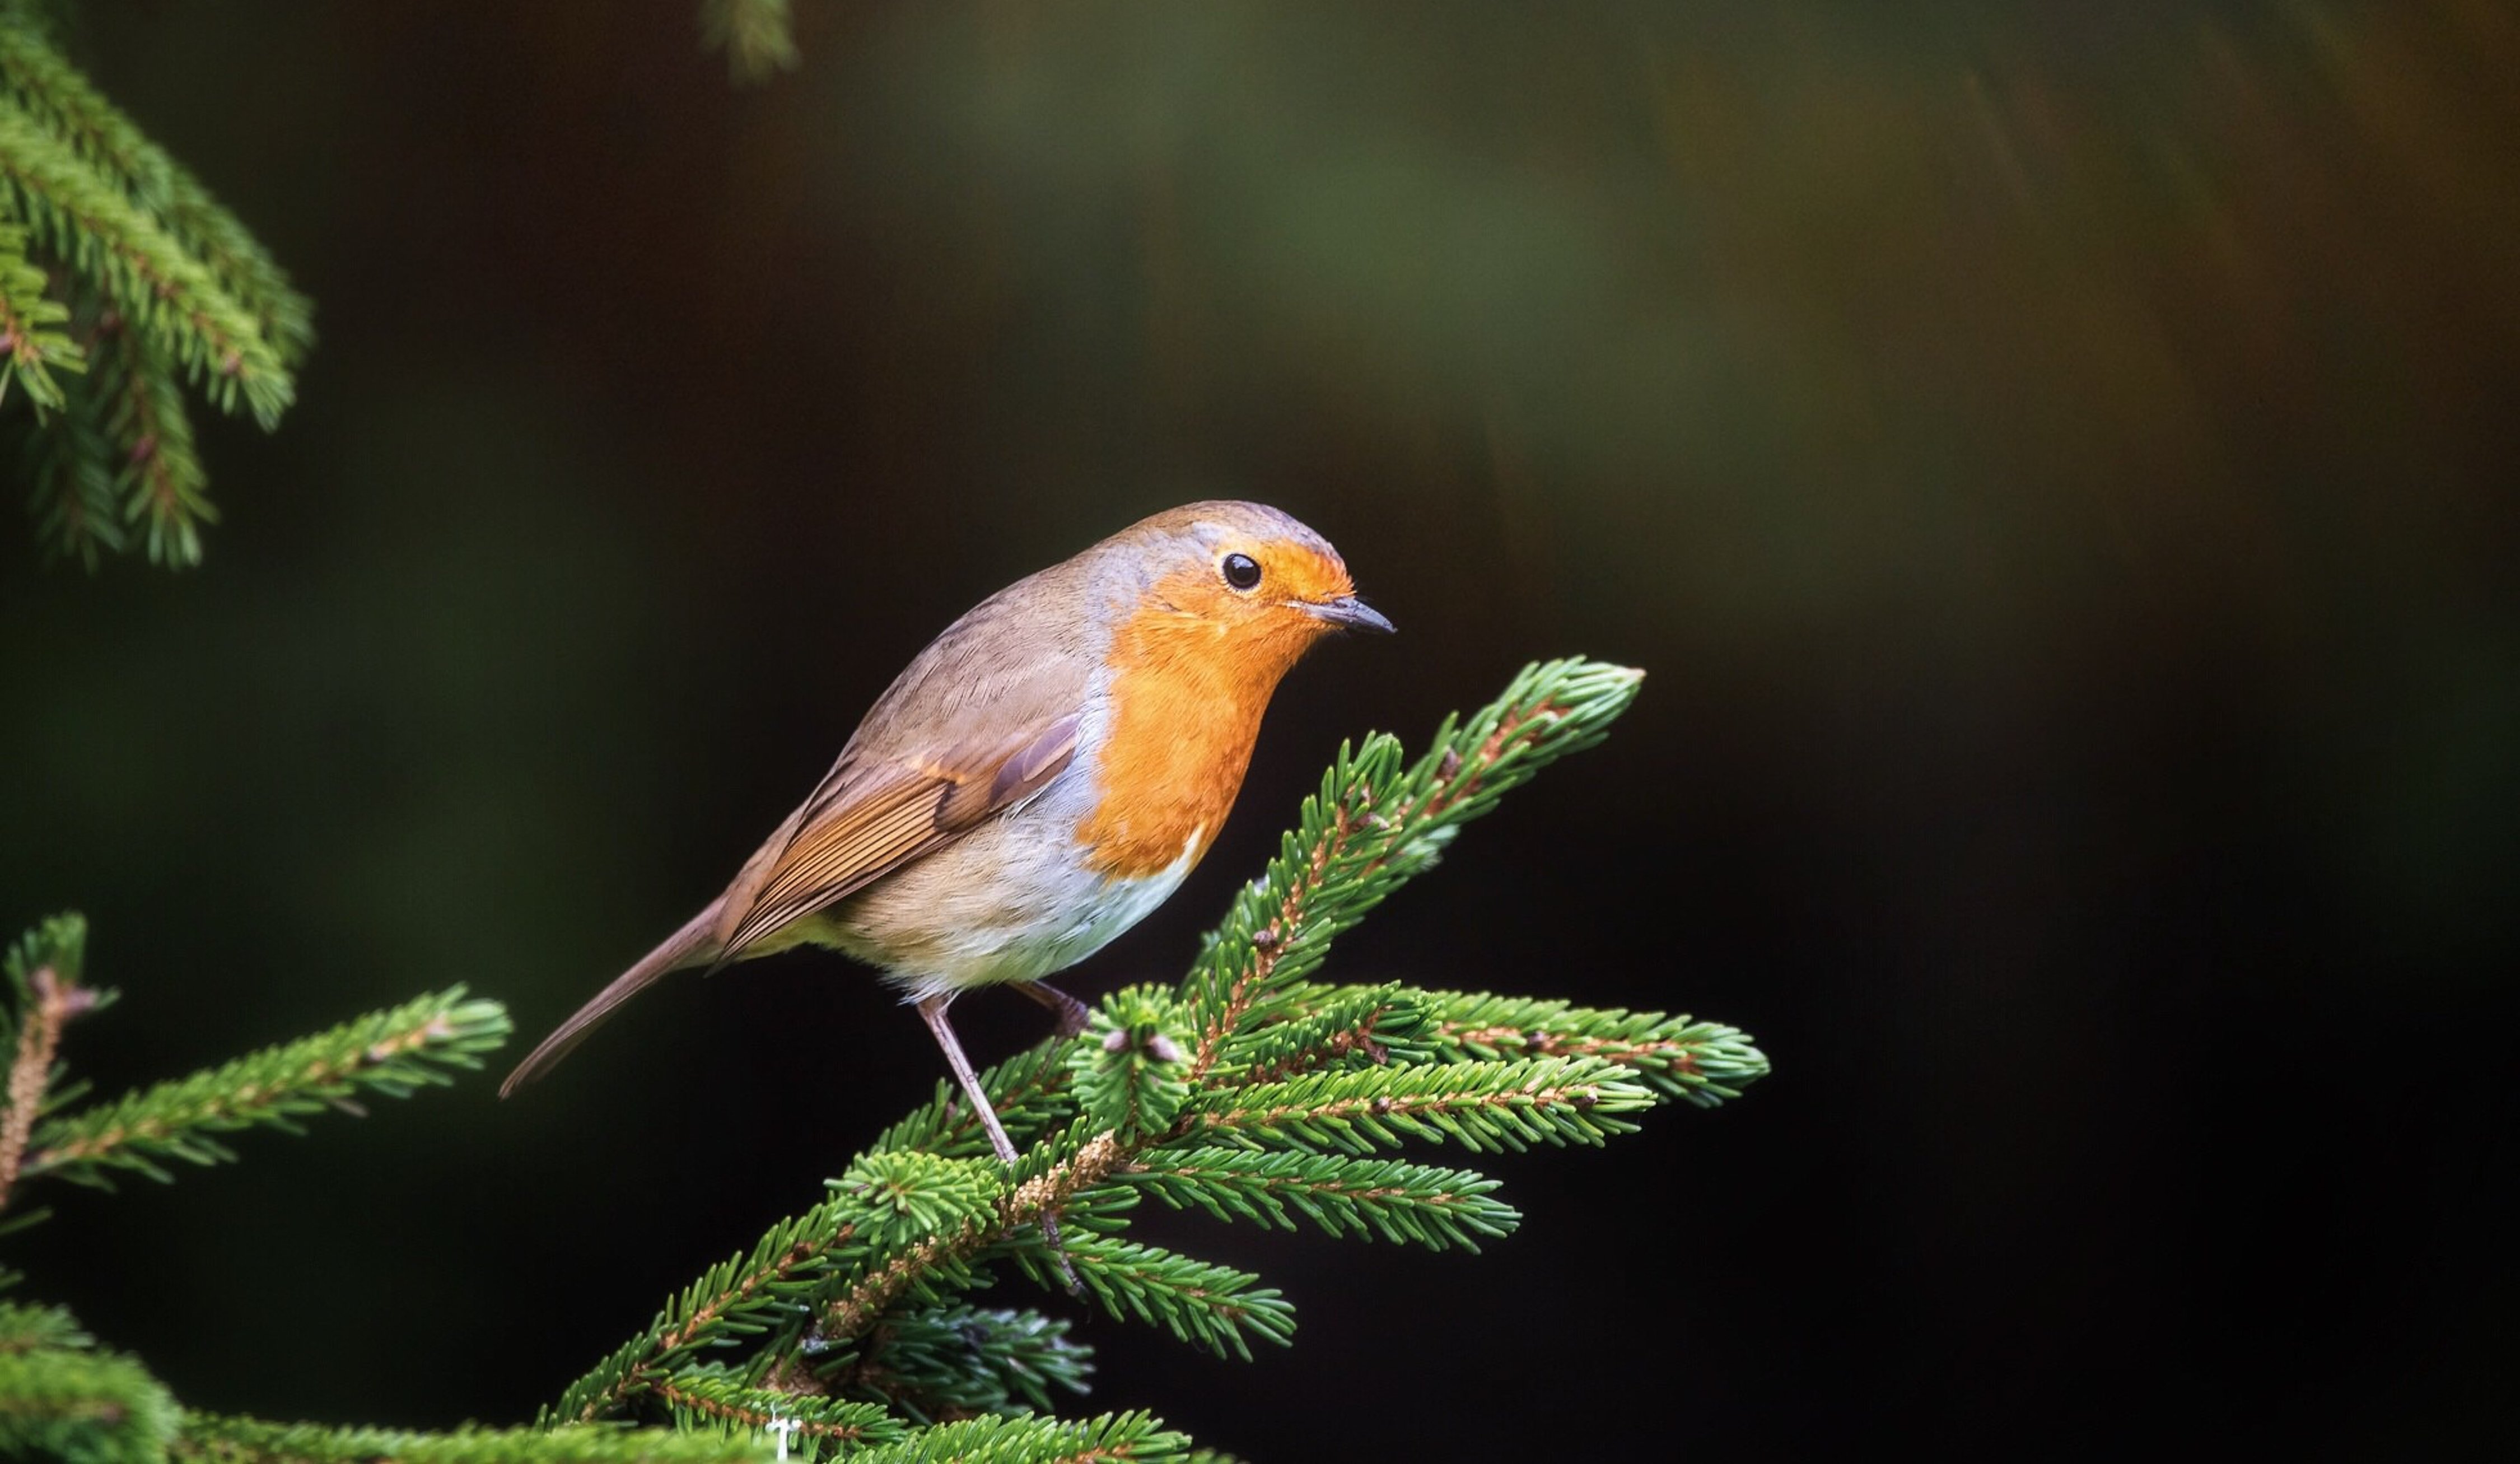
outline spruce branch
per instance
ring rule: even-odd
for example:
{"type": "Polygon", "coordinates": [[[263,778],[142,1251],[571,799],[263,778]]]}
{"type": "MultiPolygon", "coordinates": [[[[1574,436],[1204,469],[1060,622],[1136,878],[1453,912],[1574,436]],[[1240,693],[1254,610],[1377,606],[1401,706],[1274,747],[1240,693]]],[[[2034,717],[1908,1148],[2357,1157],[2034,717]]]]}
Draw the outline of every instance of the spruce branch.
{"type": "Polygon", "coordinates": [[[1219,1219],[1238,1218],[1294,1231],[1300,1214],[1333,1237],[1347,1235],[1476,1252],[1480,1238],[1504,1238],[1520,1222],[1517,1212],[1493,1196],[1499,1182],[1475,1172],[1401,1162],[1296,1153],[1258,1154],[1238,1149],[1199,1149],[1157,1154],[1117,1175],[1121,1181],[1156,1196],[1175,1210],[1199,1209],[1219,1219]]]}
{"type": "Polygon", "coordinates": [[[200,526],[216,522],[217,513],[206,497],[206,476],[197,454],[180,385],[149,341],[120,327],[118,315],[110,315],[92,353],[92,389],[107,404],[104,424],[111,440],[123,523],[141,529],[151,563],[188,568],[201,562],[200,526]]]}
{"type": "Polygon", "coordinates": [[[856,1226],[841,1218],[846,1200],[835,1198],[773,1228],[747,1253],[712,1267],[660,1311],[647,1332],[625,1344],[568,1389],[554,1407],[542,1414],[542,1423],[592,1422],[655,1384],[698,1350],[758,1332],[800,1309],[811,1285],[832,1265],[835,1252],[858,1241],[856,1226]]]}
{"type": "Polygon", "coordinates": [[[1203,1096],[1181,1128],[1202,1141],[1361,1154],[1413,1139],[1456,1142],[1475,1152],[1520,1151],[1535,1143],[1599,1142],[1637,1126],[1622,1116],[1654,1106],[1655,1096],[1614,1064],[1599,1058],[1546,1058],[1357,1072],[1332,1072],[1203,1096]]]}
{"type": "Polygon", "coordinates": [[[284,1424],[196,1412],[186,1414],[170,1448],[150,1457],[198,1464],[764,1464],[771,1451],[762,1440],[715,1431],[684,1433],[598,1428],[491,1430],[469,1427],[441,1434],[364,1428],[335,1428],[303,1423],[284,1424]]]}
{"type": "Polygon", "coordinates": [[[928,1429],[907,1441],[853,1456],[863,1464],[1109,1464],[1124,1460],[1144,1464],[1177,1464],[1187,1458],[1187,1438],[1160,1426],[1151,1415],[1137,1411],[1073,1421],[989,1416],[928,1429]]]}
{"type": "Polygon", "coordinates": [[[106,997],[80,984],[85,936],[84,918],[73,913],[52,918],[22,938],[10,952],[5,965],[13,999],[6,1019],[0,1019],[0,1035],[15,1024],[14,1056],[7,1074],[4,1111],[0,1111],[0,1210],[5,1208],[25,1167],[27,1148],[37,1122],[54,1099],[60,1039],[66,1023],[102,1005],[106,997]]]}
{"type": "Polygon", "coordinates": [[[1218,1062],[1208,1075],[1209,1085],[1273,1082],[1323,1068],[1429,1061],[1435,1049],[1422,1037],[1429,1019],[1415,994],[1396,983],[1366,986],[1321,987],[1289,995],[1306,1007],[1302,1014],[1276,1023],[1238,1029],[1220,1044],[1218,1062]]]}
{"type": "Polygon", "coordinates": [[[77,558],[91,572],[97,568],[101,552],[119,552],[124,548],[112,446],[102,425],[104,408],[92,384],[80,379],[59,383],[61,408],[31,435],[29,506],[48,558],[77,558]]]}
{"type": "Polygon", "coordinates": [[[711,1431],[730,1438],[757,1438],[774,1432],[788,1436],[789,1458],[811,1461],[832,1450],[897,1441],[908,1437],[910,1428],[878,1403],[765,1391],[723,1376],[685,1374],[654,1382],[652,1389],[679,1429],[711,1431]]]}
{"type": "MultiPolygon", "coordinates": [[[[1185,1342],[1250,1360],[1249,1337],[1255,1336],[1282,1345],[1289,1343],[1294,1326],[1293,1308],[1277,1289],[1261,1287],[1256,1276],[1233,1267],[1200,1260],[1149,1245],[1095,1235],[1072,1237],[1065,1250],[1088,1293],[1115,1316],[1136,1315],[1141,1321],[1162,1324],[1185,1342]]],[[[1036,1280],[1051,1288],[1059,1286],[1055,1256],[1046,1243],[1021,1245],[1014,1258],[1036,1280]]]]}
{"type": "Polygon", "coordinates": [[[107,1464],[142,1464],[162,1459],[177,1426],[178,1410],[172,1397],[138,1362],[95,1349],[65,1313],[52,1308],[11,1307],[0,1327],[12,1345],[0,1346],[0,1457],[60,1459],[107,1464]]]}
{"type": "Polygon", "coordinates": [[[22,224],[0,223],[0,404],[5,402],[10,384],[18,383],[38,411],[61,410],[67,403],[52,371],[80,372],[86,363],[77,344],[62,327],[68,317],[68,306],[47,294],[49,281],[45,271],[26,257],[27,231],[22,224]]]}
{"type": "Polygon", "coordinates": [[[1459,992],[1419,992],[1435,1019],[1428,1032],[1431,1054],[1441,1061],[1487,1060],[1519,1056],[1596,1057],[1629,1070],[1654,1089],[1706,1109],[1740,1095],[1743,1086],[1770,1072],[1768,1059],[1739,1029],[1721,1024],[1692,1021],[1689,1017],[1579,1007],[1567,1002],[1459,992]]]}
{"type": "Polygon", "coordinates": [[[75,1350],[91,1347],[93,1340],[64,1307],[0,1302],[0,1354],[14,1354],[39,1350],[75,1350]]]}
{"type": "Polygon", "coordinates": [[[1002,1412],[1050,1411],[1052,1388],[1082,1395],[1092,1369],[1092,1349],[1068,1336],[1072,1323],[1028,1309],[987,1308],[966,1304],[899,1310],[875,1329],[862,1347],[817,1362],[814,1376],[835,1395],[866,1397],[922,1422],[1002,1412]]]}
{"type": "MultiPolygon", "coordinates": [[[[931,1248],[941,1234],[958,1237],[967,1256],[993,1233],[993,1217],[1014,1207],[994,1159],[971,1162],[902,1150],[862,1155],[816,1208],[772,1228],[748,1252],[716,1265],[674,1298],[648,1327],[569,1387],[543,1422],[593,1422],[665,1382],[703,1350],[774,1330],[780,1335],[758,1371],[769,1374],[802,1341],[807,1321],[845,1288],[879,1290],[889,1304],[905,1288],[960,1258],[931,1248]]],[[[809,1350],[820,1354],[861,1337],[864,1328],[817,1339],[809,1350]]],[[[777,1373],[794,1391],[807,1391],[807,1380],[793,1367],[777,1373]]]]}
{"type": "Polygon", "coordinates": [[[747,85],[764,83],[780,70],[794,69],[801,56],[794,41],[788,0],[701,0],[699,22],[704,49],[726,51],[733,81],[747,85]]]}
{"type": "Polygon", "coordinates": [[[1447,717],[1426,754],[1404,771],[1399,741],[1377,733],[1353,750],[1345,746],[1261,880],[1243,891],[1210,939],[1185,984],[1202,1025],[1192,1077],[1202,1077],[1218,1060],[1222,1043],[1247,1019],[1266,1023],[1295,984],[1319,967],[1331,941],[1408,879],[1431,866],[1460,825],[1488,811],[1503,795],[1559,756],[1596,745],[1638,693],[1642,671],[1578,659],[1527,666],[1500,699],[1466,721],[1447,717]]]}
{"type": "Polygon", "coordinates": [[[957,1229],[932,1233],[859,1278],[832,1301],[802,1344],[811,1347],[829,1347],[865,1335],[905,1294],[936,1272],[956,1268],[982,1249],[1036,1224],[1045,1209],[1068,1212],[1070,1201],[1079,1193],[1102,1183],[1122,1161],[1126,1150],[1116,1137],[1106,1132],[1086,1142],[1071,1156],[1027,1178],[1000,1202],[993,1216],[974,1219],[957,1229]]]}
{"type": "Polygon", "coordinates": [[[256,1125],[298,1131],[296,1118],[330,1108],[358,1114],[352,1095],[362,1089],[400,1098],[425,1085],[451,1082],[447,1070],[478,1068],[478,1054],[501,1045],[512,1028],[504,1008],[495,1001],[469,999],[459,985],[228,1064],[40,1124],[25,1170],[104,1185],[111,1169],[129,1169],[162,1181],[173,1177],[163,1164],[174,1161],[207,1165],[235,1158],[213,1135],[256,1125]]]}
{"type": "Polygon", "coordinates": [[[49,552],[96,566],[101,554],[143,542],[155,564],[189,567],[201,559],[201,526],[215,520],[183,395],[188,382],[225,413],[246,409],[268,431],[294,396],[292,373],[313,343],[311,307],[253,237],[183,167],[153,142],[63,57],[42,25],[21,17],[0,25],[0,399],[19,381],[37,410],[31,503],[49,552]],[[83,389],[54,373],[81,371],[93,360],[101,379],[83,389]]]}
{"type": "Polygon", "coordinates": [[[160,224],[249,315],[283,367],[293,370],[313,343],[312,308],[259,244],[179,162],[153,142],[54,47],[26,26],[0,26],[0,87],[160,224]]]}
{"type": "Polygon", "coordinates": [[[232,413],[242,402],[267,431],[293,398],[293,383],[259,325],[227,289],[143,207],[17,100],[0,96],[0,206],[24,223],[32,239],[98,286],[164,356],[179,363],[217,406],[232,413]]]}
{"type": "Polygon", "coordinates": [[[1068,1044],[1068,1064],[1082,1112],[1097,1128],[1114,1131],[1124,1142],[1167,1130],[1189,1097],[1191,1085],[1185,1058],[1189,1028],[1185,1011],[1169,994],[1152,985],[1138,985],[1110,993],[1095,1011],[1081,1041],[1068,1044]]]}
{"type": "Polygon", "coordinates": [[[858,1159],[831,1187],[853,1203],[863,1216],[862,1230],[870,1248],[878,1252],[897,1249],[943,1231],[959,1231],[981,1224],[995,1213],[1007,1191],[1004,1168],[993,1160],[957,1160],[910,1151],[869,1154],[858,1159]]]}
{"type": "MultiPolygon", "coordinates": [[[[1069,1107],[1063,1101],[1071,1076],[1067,1054],[1057,1045],[1043,1043],[979,1074],[981,1086],[1011,1138],[1020,1146],[1071,1117],[1069,1107]]],[[[884,1130],[873,1147],[874,1152],[916,1149],[950,1158],[994,1157],[982,1123],[950,1078],[937,1080],[934,1101],[884,1130]]]]}

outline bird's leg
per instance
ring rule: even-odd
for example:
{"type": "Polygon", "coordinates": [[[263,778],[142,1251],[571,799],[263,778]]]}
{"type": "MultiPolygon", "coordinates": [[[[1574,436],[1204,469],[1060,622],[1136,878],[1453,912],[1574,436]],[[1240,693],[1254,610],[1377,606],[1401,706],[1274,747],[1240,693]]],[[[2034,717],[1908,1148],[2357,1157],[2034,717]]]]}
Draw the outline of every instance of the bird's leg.
{"type": "Polygon", "coordinates": [[[1017,991],[1055,1014],[1055,1032],[1061,1037],[1072,1037],[1081,1033],[1090,1022],[1091,1009],[1086,1003],[1038,980],[1014,983],[1017,991]]]}
{"type": "MultiPolygon", "coordinates": [[[[946,1012],[954,993],[950,991],[921,999],[916,1006],[944,1054],[956,1079],[982,1121],[997,1156],[1011,1171],[1016,1167],[1018,1155],[979,1083],[977,1075],[950,1026],[946,1012]]],[[[1054,1211],[1045,1206],[1040,1216],[1041,1227],[1066,1280],[1071,1295],[1082,1295],[1083,1287],[1064,1249],[1054,1211]]]]}

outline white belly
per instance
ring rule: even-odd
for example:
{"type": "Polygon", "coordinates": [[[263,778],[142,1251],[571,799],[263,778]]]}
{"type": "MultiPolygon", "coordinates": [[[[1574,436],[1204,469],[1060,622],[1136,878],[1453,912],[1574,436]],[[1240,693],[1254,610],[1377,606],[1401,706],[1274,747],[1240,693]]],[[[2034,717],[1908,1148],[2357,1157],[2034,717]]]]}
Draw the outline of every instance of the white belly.
{"type": "Polygon", "coordinates": [[[1197,861],[1204,830],[1192,835],[1172,864],[1148,877],[1113,880],[1088,867],[1074,837],[1076,820],[1057,784],[1030,804],[982,826],[798,926],[803,940],[833,946],[883,971],[909,1001],[972,986],[1042,979],[1088,957],[1144,918],[1175,891],[1197,861]]]}

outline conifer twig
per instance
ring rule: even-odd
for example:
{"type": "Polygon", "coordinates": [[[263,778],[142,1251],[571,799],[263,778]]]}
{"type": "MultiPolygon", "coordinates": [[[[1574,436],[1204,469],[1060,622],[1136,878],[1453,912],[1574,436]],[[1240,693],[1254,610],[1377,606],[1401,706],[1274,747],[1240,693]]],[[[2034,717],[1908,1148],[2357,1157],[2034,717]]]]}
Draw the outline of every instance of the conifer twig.
{"type": "Polygon", "coordinates": [[[34,437],[31,468],[34,484],[29,500],[49,557],[76,557],[92,571],[103,552],[120,552],[125,546],[117,509],[111,440],[102,424],[103,409],[93,384],[79,377],[53,384],[61,408],[34,437]]]}
{"type": "Polygon", "coordinates": [[[163,1387],[136,1361],[113,1353],[82,1348],[38,1348],[0,1356],[0,1459],[136,1460],[159,1459],[178,1422],[178,1407],[163,1387]]]}
{"type": "Polygon", "coordinates": [[[566,1391],[556,1407],[543,1415],[545,1421],[594,1422],[627,1399],[650,1388],[679,1360],[741,1332],[758,1330],[768,1318],[793,1304],[797,1293],[830,1266],[832,1258],[858,1241],[857,1224],[839,1218],[836,1198],[772,1229],[748,1255],[712,1267],[655,1319],[647,1333],[625,1345],[566,1391]]]}
{"type": "Polygon", "coordinates": [[[988,1416],[945,1424],[909,1441],[870,1450],[854,1457],[861,1464],[938,1464],[949,1460],[982,1464],[1170,1464],[1187,1459],[1188,1439],[1162,1427],[1149,1413],[1132,1412],[1076,1420],[988,1416]]]}
{"type": "Polygon", "coordinates": [[[1106,1133],[1088,1141],[1073,1157],[1025,1181],[1003,1201],[993,1216],[969,1223],[952,1232],[932,1235],[906,1250],[874,1274],[864,1277],[828,1306],[810,1336],[815,1344],[825,1346],[860,1337],[911,1286],[941,1265],[966,1259],[985,1246],[1033,1224],[1043,1211],[1063,1209],[1066,1199],[1107,1177],[1125,1158],[1124,1148],[1114,1135],[1106,1133]]]}
{"type": "Polygon", "coordinates": [[[652,1383],[652,1390],[681,1420],[703,1421],[751,1433],[778,1428],[801,1437],[844,1444],[867,1444],[892,1441],[907,1436],[907,1428],[878,1404],[798,1395],[744,1387],[731,1380],[699,1376],[690,1376],[652,1383]]]}
{"type": "Polygon", "coordinates": [[[1427,754],[1403,773],[1398,739],[1378,733],[1353,751],[1346,749],[1301,815],[1302,840],[1289,834],[1264,881],[1244,891],[1186,984],[1200,1006],[1201,1028],[1190,1076],[1201,1079],[1218,1061],[1222,1045],[1264,1001],[1319,965],[1332,938],[1359,920],[1404,880],[1429,866],[1461,824],[1484,813],[1508,791],[1555,758],[1594,745],[1634,699],[1644,673],[1634,668],[1566,659],[1527,666],[1502,697],[1467,722],[1448,717],[1427,754]]]}
{"type": "Polygon", "coordinates": [[[32,236],[80,271],[94,277],[124,312],[191,372],[196,383],[224,410],[233,410],[240,393],[260,425],[270,429],[293,397],[293,384],[257,323],[220,282],[154,218],[73,149],[49,134],[35,116],[14,100],[0,97],[0,203],[25,221],[32,236]]]}
{"type": "Polygon", "coordinates": [[[270,344],[283,367],[294,369],[312,343],[311,305],[248,231],[184,166],[155,143],[56,49],[26,26],[0,26],[0,82],[33,115],[161,223],[238,299],[270,344]]]}
{"type": "Polygon", "coordinates": [[[764,1464],[768,1450],[752,1436],[702,1432],[680,1434],[657,1430],[574,1429],[562,1430],[463,1428],[437,1434],[368,1428],[337,1428],[305,1423],[278,1423],[202,1413],[187,1413],[164,1458],[201,1464],[764,1464]]]}
{"type": "Polygon", "coordinates": [[[93,992],[61,977],[48,963],[31,971],[25,980],[32,999],[20,1030],[18,1046],[8,1074],[6,1112],[0,1115],[0,1210],[5,1210],[24,1161],[26,1148],[49,1086],[63,1028],[70,1019],[90,1009],[96,1001],[93,992]]]}
{"type": "Polygon", "coordinates": [[[108,1168],[127,1168],[163,1181],[172,1177],[159,1162],[177,1160],[205,1166],[235,1158],[212,1134],[256,1125],[295,1129],[295,1117],[331,1108],[359,1112],[349,1096],[363,1088],[399,1098],[426,1084],[448,1082],[444,1068],[478,1068],[478,1053],[500,1046],[512,1029],[504,1008],[495,1001],[472,999],[458,986],[213,1069],[43,1123],[26,1164],[27,1173],[57,1172],[72,1179],[102,1183],[108,1168]]]}
{"type": "Polygon", "coordinates": [[[1591,1057],[1617,1064],[1659,1091],[1704,1108],[1740,1095],[1742,1085],[1770,1072],[1769,1060],[1738,1029],[1688,1017],[1580,1007],[1566,1001],[1507,997],[1465,992],[1420,993],[1434,1019],[1425,1029],[1425,1038],[1440,1060],[1458,1062],[1523,1056],[1591,1057]]]}
{"type": "Polygon", "coordinates": [[[68,307],[49,295],[46,272],[26,258],[27,232],[22,224],[0,222],[0,402],[5,402],[9,386],[18,382],[38,410],[58,410],[66,404],[62,389],[50,373],[55,370],[82,372],[85,358],[77,343],[61,328],[68,315],[68,307]]]}

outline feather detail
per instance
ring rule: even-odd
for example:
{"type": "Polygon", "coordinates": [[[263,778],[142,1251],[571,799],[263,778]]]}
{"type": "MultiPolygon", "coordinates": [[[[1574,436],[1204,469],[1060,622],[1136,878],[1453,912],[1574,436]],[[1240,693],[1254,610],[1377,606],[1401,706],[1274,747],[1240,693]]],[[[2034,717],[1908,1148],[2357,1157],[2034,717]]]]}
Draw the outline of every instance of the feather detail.
{"type": "Polygon", "coordinates": [[[954,748],[912,768],[863,767],[844,760],[804,807],[750,862],[724,898],[715,926],[721,941],[719,963],[741,958],[750,944],[782,927],[840,899],[1030,795],[1065,767],[1074,755],[1081,717],[1072,712],[991,748],[954,748]]]}

